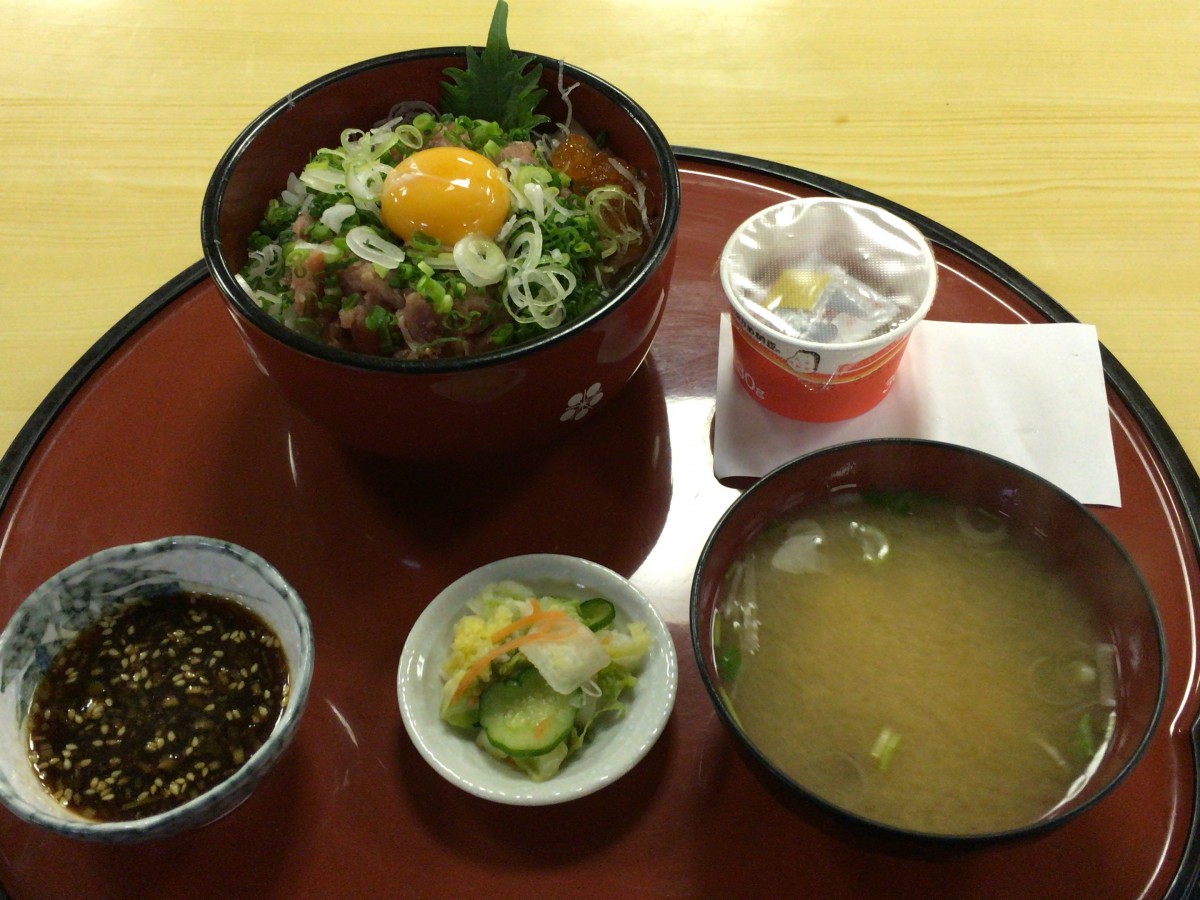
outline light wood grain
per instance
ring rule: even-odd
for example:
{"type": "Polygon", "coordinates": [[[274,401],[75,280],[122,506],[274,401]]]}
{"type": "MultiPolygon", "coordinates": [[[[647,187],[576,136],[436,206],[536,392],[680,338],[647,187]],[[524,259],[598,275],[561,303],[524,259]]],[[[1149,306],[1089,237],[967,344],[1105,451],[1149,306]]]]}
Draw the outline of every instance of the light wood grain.
{"type": "MultiPolygon", "coordinates": [[[[1200,8],[1194,1],[966,0],[908,4],[890,0],[804,3],[707,0],[601,0],[588,4],[511,0],[509,35],[514,47],[564,58],[626,89],[656,117],[673,143],[743,153],[801,167],[869,189],[938,221],[999,256],[1089,323],[1157,405],[1193,460],[1200,459],[1200,413],[1193,384],[1200,324],[1200,179],[1200,8]]],[[[4,448],[61,375],[101,334],[146,295],[200,257],[197,213],[210,170],[223,150],[249,118],[288,91],[338,66],[400,49],[484,42],[492,0],[421,3],[173,2],[146,0],[4,1],[0,91],[0,445],[4,448]]]]}

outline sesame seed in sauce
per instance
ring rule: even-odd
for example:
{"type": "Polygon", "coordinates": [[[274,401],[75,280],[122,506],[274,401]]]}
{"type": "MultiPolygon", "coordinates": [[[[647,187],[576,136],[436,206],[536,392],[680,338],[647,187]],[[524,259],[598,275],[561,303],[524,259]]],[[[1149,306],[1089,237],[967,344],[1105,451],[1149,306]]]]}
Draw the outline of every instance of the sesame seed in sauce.
{"type": "Polygon", "coordinates": [[[56,656],[35,693],[28,718],[30,763],[57,803],[98,821],[121,821],[153,815],[192,799],[230,776],[267,739],[288,700],[288,670],[279,639],[262,620],[234,601],[212,596],[186,593],[136,602],[82,632],[56,656]],[[155,773],[170,771],[189,758],[189,772],[167,781],[155,773]],[[98,759],[79,748],[105,748],[98,759]]]}

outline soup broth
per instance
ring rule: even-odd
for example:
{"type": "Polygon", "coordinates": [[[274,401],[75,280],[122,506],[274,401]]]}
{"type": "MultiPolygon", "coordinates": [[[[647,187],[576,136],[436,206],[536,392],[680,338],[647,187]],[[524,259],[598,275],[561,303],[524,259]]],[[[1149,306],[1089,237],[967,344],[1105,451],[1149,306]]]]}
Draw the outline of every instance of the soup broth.
{"type": "Polygon", "coordinates": [[[713,634],[724,689],[745,732],[768,759],[809,791],[861,817],[913,831],[953,835],[995,833],[1035,822],[1082,786],[1101,754],[1115,719],[1112,646],[1104,642],[1084,601],[1038,559],[1033,546],[1009,532],[1003,520],[935,498],[888,494],[853,497],[766,529],[728,573],[713,634]]]}

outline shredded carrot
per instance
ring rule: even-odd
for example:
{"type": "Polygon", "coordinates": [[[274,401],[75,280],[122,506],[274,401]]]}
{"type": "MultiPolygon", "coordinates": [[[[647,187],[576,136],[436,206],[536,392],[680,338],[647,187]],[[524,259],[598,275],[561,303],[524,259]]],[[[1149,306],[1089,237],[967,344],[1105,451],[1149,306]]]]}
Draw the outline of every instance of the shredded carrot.
{"type": "Polygon", "coordinates": [[[544,737],[545,733],[549,726],[550,722],[550,717],[546,717],[539,721],[535,727],[533,733],[535,739],[540,740],[544,737]]]}
{"type": "Polygon", "coordinates": [[[500,641],[517,631],[543,623],[547,623],[551,625],[560,623],[571,618],[565,611],[553,609],[543,611],[536,609],[532,613],[516,620],[494,632],[491,637],[493,642],[500,641]]]}
{"type": "Polygon", "coordinates": [[[478,680],[490,664],[499,657],[527,643],[539,640],[567,640],[574,630],[558,627],[565,621],[569,623],[572,618],[563,611],[554,609],[532,613],[500,629],[492,635],[493,642],[500,641],[520,628],[530,627],[529,631],[496,646],[481,656],[466,670],[451,696],[450,703],[455,703],[472,683],[478,680]]]}

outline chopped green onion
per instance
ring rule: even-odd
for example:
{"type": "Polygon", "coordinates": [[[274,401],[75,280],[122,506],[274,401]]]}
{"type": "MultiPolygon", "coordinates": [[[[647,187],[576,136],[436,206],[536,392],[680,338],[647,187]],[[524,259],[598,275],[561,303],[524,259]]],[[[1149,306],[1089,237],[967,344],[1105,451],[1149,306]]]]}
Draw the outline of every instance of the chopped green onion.
{"type": "Polygon", "coordinates": [[[495,328],[489,335],[488,340],[492,345],[499,347],[506,346],[514,341],[515,335],[515,327],[510,323],[505,323],[495,328]]]}
{"type": "Polygon", "coordinates": [[[414,123],[410,124],[403,124],[396,126],[395,131],[399,143],[409,150],[416,150],[422,148],[424,141],[424,136],[421,129],[414,123]]]}
{"type": "Polygon", "coordinates": [[[723,680],[730,681],[735,680],[740,672],[742,660],[739,648],[735,645],[721,647],[716,654],[716,661],[718,673],[723,680]]]}
{"type": "Polygon", "coordinates": [[[413,235],[409,243],[415,250],[426,252],[437,252],[440,248],[440,242],[436,239],[418,230],[413,235]]]}
{"type": "Polygon", "coordinates": [[[877,768],[881,771],[886,771],[890,765],[901,739],[901,735],[889,727],[884,727],[875,741],[869,753],[874,760],[877,768]]]}
{"type": "Polygon", "coordinates": [[[385,306],[375,306],[370,311],[365,318],[364,323],[368,328],[376,331],[387,328],[394,317],[385,306]]]}
{"type": "Polygon", "coordinates": [[[298,332],[312,336],[319,334],[319,325],[317,321],[310,317],[297,317],[295,320],[295,327],[298,332]]]}
{"type": "Polygon", "coordinates": [[[427,299],[435,311],[440,314],[445,314],[452,309],[452,299],[447,293],[443,285],[427,274],[421,277],[415,284],[415,290],[427,299]]]}

